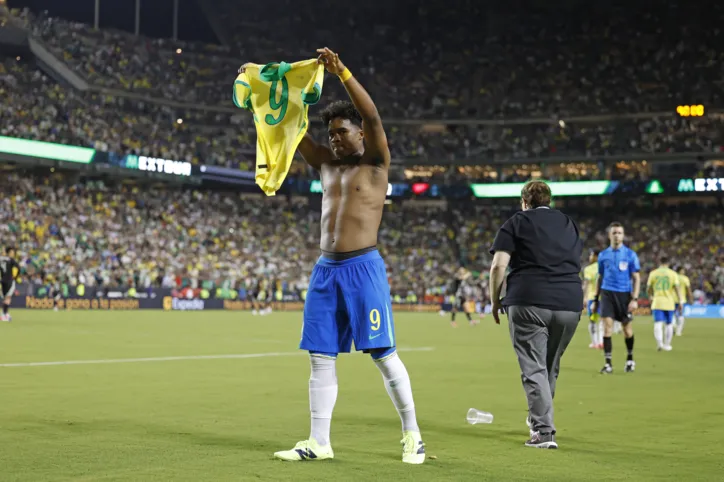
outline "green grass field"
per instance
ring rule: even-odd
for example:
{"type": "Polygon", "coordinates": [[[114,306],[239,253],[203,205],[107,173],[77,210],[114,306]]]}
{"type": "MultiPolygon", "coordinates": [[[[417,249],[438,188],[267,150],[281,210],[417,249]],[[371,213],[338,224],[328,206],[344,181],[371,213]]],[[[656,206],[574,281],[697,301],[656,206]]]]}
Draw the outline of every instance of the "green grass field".
{"type": "Polygon", "coordinates": [[[724,320],[688,320],[685,336],[675,339],[672,353],[655,352],[650,320],[637,320],[637,373],[623,374],[625,350],[622,338],[614,338],[614,376],[601,376],[602,354],[589,348],[584,322],[563,361],[556,406],[559,451],[524,448],[526,405],[506,326],[495,326],[488,316],[480,326],[451,328],[446,319],[434,314],[397,314],[397,335],[400,351],[412,378],[419,420],[430,460],[423,466],[402,465],[399,420],[376,368],[367,355],[342,356],[338,363],[339,395],[332,427],[332,440],[336,455],[334,461],[294,464],[272,460],[273,451],[290,448],[308,435],[308,360],[297,349],[301,313],[281,313],[261,318],[243,312],[43,312],[15,310],[13,323],[0,325],[0,475],[1,481],[92,481],[359,480],[637,480],[721,480],[724,458],[721,436],[724,425],[724,320]],[[37,362],[229,355],[261,354],[257,357],[24,366],[6,365],[37,362]],[[492,425],[467,426],[464,414],[471,407],[492,412],[496,418],[492,425]]]}

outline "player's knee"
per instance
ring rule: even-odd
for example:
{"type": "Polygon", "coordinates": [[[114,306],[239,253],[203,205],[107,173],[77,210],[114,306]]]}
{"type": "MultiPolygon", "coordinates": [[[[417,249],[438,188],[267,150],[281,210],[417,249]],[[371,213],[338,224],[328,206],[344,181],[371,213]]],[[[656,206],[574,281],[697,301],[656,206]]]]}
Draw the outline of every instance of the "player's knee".
{"type": "Polygon", "coordinates": [[[395,353],[396,349],[395,347],[390,347],[388,348],[383,348],[371,350],[370,351],[371,358],[376,361],[387,357],[395,353]]]}
{"type": "Polygon", "coordinates": [[[318,357],[325,358],[336,359],[338,355],[338,353],[327,352],[309,351],[310,358],[311,357],[318,357]]]}

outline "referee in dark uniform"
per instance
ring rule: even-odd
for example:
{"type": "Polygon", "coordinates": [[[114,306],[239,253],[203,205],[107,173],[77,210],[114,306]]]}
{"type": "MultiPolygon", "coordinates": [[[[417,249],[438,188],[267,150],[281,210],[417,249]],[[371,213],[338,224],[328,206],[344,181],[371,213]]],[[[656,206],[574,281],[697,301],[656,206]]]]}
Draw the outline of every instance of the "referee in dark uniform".
{"type": "Polygon", "coordinates": [[[553,421],[553,401],[562,355],[573,337],[579,322],[583,306],[582,284],[580,278],[582,246],[578,228],[572,219],[559,211],[550,208],[551,194],[549,186],[540,180],[526,183],[522,190],[522,211],[517,213],[503,224],[496,236],[491,251],[494,256],[490,274],[490,291],[494,320],[499,323],[499,311],[503,305],[508,314],[511,339],[519,361],[522,381],[528,402],[530,438],[524,445],[539,448],[558,448],[555,438],[556,430],[553,421]],[[504,300],[499,300],[506,270],[509,265],[511,269],[507,279],[507,292],[504,300]]]}
{"type": "Polygon", "coordinates": [[[632,322],[633,318],[632,313],[638,306],[638,298],[640,290],[640,263],[637,254],[623,244],[624,238],[624,228],[620,223],[614,222],[608,228],[610,247],[602,251],[599,255],[598,262],[599,272],[597,289],[592,308],[593,313],[598,307],[600,301],[600,314],[604,328],[604,335],[603,340],[605,360],[605,365],[601,370],[601,374],[611,374],[613,370],[612,365],[612,334],[614,321],[622,322],[624,335],[628,354],[624,372],[635,372],[635,362],[633,358],[634,338],[632,322]]]}

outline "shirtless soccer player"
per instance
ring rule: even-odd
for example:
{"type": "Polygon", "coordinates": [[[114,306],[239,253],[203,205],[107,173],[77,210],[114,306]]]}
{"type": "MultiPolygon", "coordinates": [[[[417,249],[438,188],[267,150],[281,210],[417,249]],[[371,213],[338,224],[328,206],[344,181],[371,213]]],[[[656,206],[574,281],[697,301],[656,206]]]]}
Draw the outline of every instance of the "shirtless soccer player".
{"type": "Polygon", "coordinates": [[[325,47],[317,51],[327,71],[339,77],[352,102],[337,102],[328,106],[321,116],[328,129],[330,147],[318,144],[307,133],[298,148],[306,162],[319,171],[323,189],[320,245],[322,254],[313,270],[304,309],[301,348],[310,352],[311,372],[309,391],[311,418],[311,431],[309,439],[299,442],[293,449],[275,453],[276,458],[289,461],[313,461],[334,458],[330,441],[330,423],[338,391],[335,363],[338,353],[349,352],[353,340],[356,349],[369,353],[380,371],[386,388],[402,420],[402,462],[421,465],[425,459],[425,451],[416,419],[410,380],[405,367],[396,352],[390,297],[385,264],[375,246],[387,191],[390,153],[382,123],[376,107],[369,95],[343,64],[337,54],[325,47]]]}

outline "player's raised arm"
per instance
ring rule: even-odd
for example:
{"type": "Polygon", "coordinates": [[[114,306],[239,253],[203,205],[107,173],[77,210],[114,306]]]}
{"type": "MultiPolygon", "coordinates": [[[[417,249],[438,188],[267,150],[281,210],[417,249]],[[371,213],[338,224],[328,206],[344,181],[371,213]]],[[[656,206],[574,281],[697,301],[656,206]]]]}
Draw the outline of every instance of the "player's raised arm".
{"type": "Polygon", "coordinates": [[[390,163],[391,157],[386,136],[378,110],[367,92],[340,60],[339,55],[326,48],[316,50],[320,55],[319,59],[324,64],[327,71],[339,77],[343,84],[353,104],[362,117],[365,140],[365,149],[366,155],[388,167],[390,163]]]}

